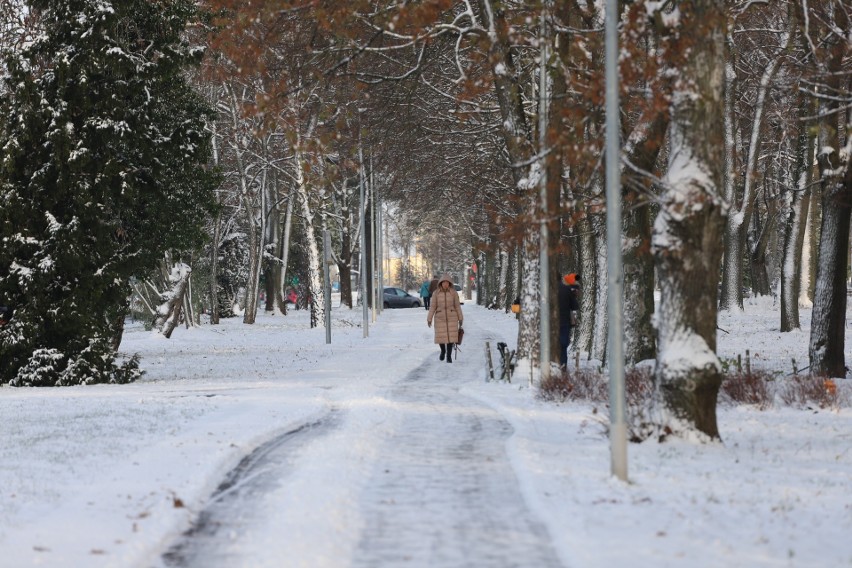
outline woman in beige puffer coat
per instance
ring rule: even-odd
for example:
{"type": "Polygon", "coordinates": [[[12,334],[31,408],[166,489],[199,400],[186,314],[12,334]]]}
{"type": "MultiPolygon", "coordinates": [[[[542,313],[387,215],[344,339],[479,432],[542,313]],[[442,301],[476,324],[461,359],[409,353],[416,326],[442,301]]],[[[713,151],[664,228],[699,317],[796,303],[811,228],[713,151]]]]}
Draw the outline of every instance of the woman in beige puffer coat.
{"type": "Polygon", "coordinates": [[[432,295],[430,308],[427,318],[427,323],[431,328],[434,321],[434,343],[439,344],[441,350],[440,359],[452,364],[452,353],[454,345],[458,342],[458,330],[464,321],[459,297],[448,274],[444,274],[439,280],[437,289],[432,295]]]}

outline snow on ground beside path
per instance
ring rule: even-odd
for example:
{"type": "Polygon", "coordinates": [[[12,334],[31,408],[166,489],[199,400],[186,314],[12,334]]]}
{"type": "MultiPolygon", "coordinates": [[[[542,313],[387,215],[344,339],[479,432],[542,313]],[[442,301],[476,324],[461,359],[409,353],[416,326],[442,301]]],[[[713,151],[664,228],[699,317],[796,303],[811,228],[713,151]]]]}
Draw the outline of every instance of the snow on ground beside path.
{"type": "MultiPolygon", "coordinates": [[[[297,472],[285,489],[289,512],[280,512],[257,542],[271,542],[282,533],[298,531],[299,550],[329,567],[346,566],[363,521],[353,507],[375,447],[369,436],[370,429],[393,430],[384,393],[430,356],[439,364],[423,310],[388,310],[370,328],[370,338],[362,338],[360,310],[334,310],[333,344],[326,346],[324,329],[309,329],[307,312],[293,312],[286,317],[261,316],[254,327],[235,319],[193,330],[177,329],[170,341],[131,326],[121,350],[142,355],[143,380],[132,385],[36,389],[0,389],[0,566],[151,566],[185,528],[228,470],[261,443],[336,409],[356,418],[336,444],[319,454],[310,471],[297,472]]],[[[466,335],[455,377],[460,393],[496,409],[516,429],[506,446],[527,503],[548,527],[565,565],[582,568],[622,564],[637,567],[789,566],[794,567],[852,566],[852,411],[720,408],[718,418],[724,445],[648,444],[629,446],[629,486],[609,477],[609,447],[590,405],[543,403],[525,385],[484,383],[484,341],[515,343],[516,323],[511,315],[487,311],[469,302],[464,305],[466,335]]],[[[754,364],[789,372],[792,357],[806,366],[809,311],[803,310],[803,332],[779,334],[777,310],[768,302],[752,302],[743,313],[724,313],[720,319],[719,354],[732,360],[749,348],[754,364]]],[[[847,336],[847,361],[852,361],[852,337],[847,336]]]]}
{"type": "MultiPolygon", "coordinates": [[[[642,566],[655,567],[678,566],[781,566],[804,567],[852,566],[852,415],[849,408],[841,411],[780,408],[761,412],[748,408],[718,408],[722,445],[693,445],[682,442],[631,444],[628,449],[629,486],[610,477],[610,449],[602,433],[599,414],[608,410],[575,403],[556,405],[533,399],[524,385],[471,384],[462,391],[497,408],[517,430],[508,446],[529,502],[550,524],[553,537],[568,565],[581,567],[642,566]]],[[[732,332],[720,342],[720,355],[731,358],[756,338],[759,342],[750,353],[775,354],[777,361],[808,348],[794,344],[806,333],[784,334],[754,329],[752,322],[777,320],[777,314],[743,315],[752,324],[737,323],[734,315],[726,314],[732,332]]]]}

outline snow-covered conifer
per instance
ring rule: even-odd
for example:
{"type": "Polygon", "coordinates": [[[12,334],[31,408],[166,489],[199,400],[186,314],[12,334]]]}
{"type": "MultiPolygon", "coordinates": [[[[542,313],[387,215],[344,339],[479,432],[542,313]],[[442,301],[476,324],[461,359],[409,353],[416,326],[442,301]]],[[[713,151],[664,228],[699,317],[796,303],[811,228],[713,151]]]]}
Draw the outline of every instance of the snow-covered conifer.
{"type": "Polygon", "coordinates": [[[187,84],[183,70],[201,54],[185,41],[186,22],[195,14],[192,1],[174,0],[153,3],[146,0],[31,0],[29,8],[38,14],[44,32],[22,51],[5,55],[5,92],[0,101],[0,299],[14,310],[11,323],[0,330],[0,382],[18,385],[54,385],[128,381],[138,376],[135,359],[122,366],[117,364],[114,337],[127,304],[130,276],[146,271],[168,248],[192,246],[202,239],[201,221],[210,208],[213,176],[205,170],[210,144],[203,128],[209,109],[187,84]]]}

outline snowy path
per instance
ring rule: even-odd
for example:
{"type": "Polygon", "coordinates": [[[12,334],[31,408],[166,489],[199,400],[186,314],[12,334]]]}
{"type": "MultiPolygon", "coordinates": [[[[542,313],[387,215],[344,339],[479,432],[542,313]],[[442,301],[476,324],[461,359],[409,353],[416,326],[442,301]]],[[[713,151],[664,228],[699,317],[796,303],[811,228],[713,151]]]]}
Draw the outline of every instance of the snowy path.
{"type": "Polygon", "coordinates": [[[247,531],[263,523],[262,506],[268,495],[287,478],[290,457],[302,447],[322,436],[338,425],[337,416],[332,412],[318,420],[310,422],[276,437],[260,446],[243,459],[226,477],[213,494],[208,504],[201,512],[192,526],[162,557],[164,565],[170,567],[188,567],[235,566],[242,565],[238,547],[234,549],[234,543],[244,539],[247,531]]]}
{"type": "Polygon", "coordinates": [[[510,425],[492,410],[458,393],[453,383],[458,383],[457,367],[439,362],[434,355],[390,393],[390,399],[398,404],[404,416],[398,429],[387,436],[361,507],[367,524],[352,566],[374,567],[411,566],[473,567],[560,566],[544,525],[534,518],[523,501],[516,478],[506,454],[505,441],[513,433],[510,425]]]}
{"type": "MultiPolygon", "coordinates": [[[[393,376],[394,368],[385,369],[384,387],[360,403],[349,401],[272,439],[250,452],[221,482],[186,533],[170,545],[161,560],[163,566],[181,568],[227,566],[277,566],[287,556],[286,565],[352,566],[365,568],[402,566],[481,567],[561,566],[545,525],[527,509],[505,447],[513,431],[509,423],[490,407],[458,392],[479,371],[481,364],[468,345],[452,365],[438,360],[437,349],[430,347],[414,355],[422,362],[405,375],[393,376]],[[298,536],[294,531],[325,534],[346,533],[345,543],[336,545],[338,553],[322,557],[313,552],[298,552],[298,536]],[[299,493],[300,479],[333,476],[342,451],[350,454],[344,462],[348,477],[333,481],[327,495],[299,493]],[[281,539],[271,543],[267,535],[280,531],[281,539]],[[313,518],[305,518],[305,509],[318,512],[313,518]],[[327,459],[336,452],[338,459],[327,459]]],[[[471,337],[482,332],[471,325],[471,337]]]]}

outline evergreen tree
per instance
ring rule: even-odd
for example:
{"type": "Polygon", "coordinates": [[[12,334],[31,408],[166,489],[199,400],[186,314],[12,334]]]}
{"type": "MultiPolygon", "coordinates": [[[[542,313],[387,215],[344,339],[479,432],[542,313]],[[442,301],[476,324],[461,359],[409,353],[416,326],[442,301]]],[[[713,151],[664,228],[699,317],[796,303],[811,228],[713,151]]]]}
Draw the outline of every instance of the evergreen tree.
{"type": "Polygon", "coordinates": [[[60,385],[131,381],[140,374],[135,358],[120,366],[116,361],[114,337],[126,310],[130,278],[151,268],[168,248],[186,248],[200,244],[203,220],[213,206],[214,176],[205,169],[209,154],[209,140],[203,129],[211,110],[189,86],[183,72],[202,55],[185,40],[186,24],[195,14],[192,0],[121,0],[31,0],[29,9],[39,12],[43,33],[24,52],[5,54],[4,93],[0,99],[0,301],[14,310],[10,322],[0,329],[0,382],[20,386],[60,385]]]}

